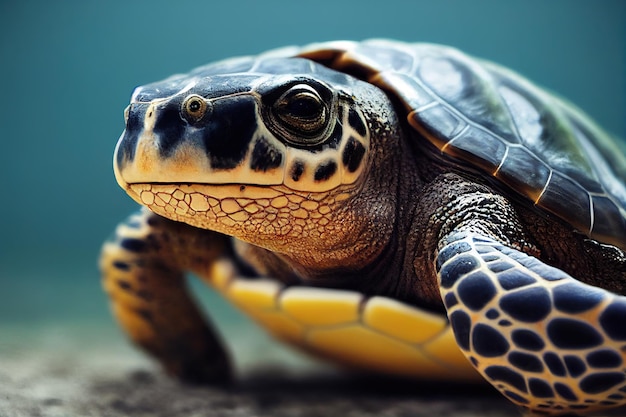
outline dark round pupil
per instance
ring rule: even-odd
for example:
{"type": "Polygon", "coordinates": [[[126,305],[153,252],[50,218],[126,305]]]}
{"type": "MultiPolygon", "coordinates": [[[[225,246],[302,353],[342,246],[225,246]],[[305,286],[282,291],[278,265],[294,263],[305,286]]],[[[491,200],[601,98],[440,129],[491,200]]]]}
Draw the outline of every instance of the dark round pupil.
{"type": "Polygon", "coordinates": [[[291,116],[302,119],[311,119],[319,117],[322,109],[321,103],[314,97],[308,94],[298,94],[290,99],[286,104],[285,109],[291,116]]]}
{"type": "Polygon", "coordinates": [[[198,112],[201,108],[201,102],[200,104],[199,100],[196,99],[194,100],[193,100],[189,103],[188,108],[190,112],[194,113],[198,112]]]}

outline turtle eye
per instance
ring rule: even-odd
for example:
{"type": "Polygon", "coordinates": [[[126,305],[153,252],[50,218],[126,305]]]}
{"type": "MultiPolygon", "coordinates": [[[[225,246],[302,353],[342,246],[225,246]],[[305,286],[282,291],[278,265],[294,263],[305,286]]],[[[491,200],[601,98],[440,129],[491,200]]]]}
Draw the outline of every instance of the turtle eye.
{"type": "Polygon", "coordinates": [[[184,101],[182,105],[181,112],[183,116],[188,122],[193,124],[203,118],[206,113],[208,105],[206,101],[203,97],[196,94],[194,94],[187,97],[184,101]]]}
{"type": "Polygon", "coordinates": [[[274,113],[289,131],[294,134],[306,138],[311,138],[316,136],[325,129],[328,121],[328,110],[326,105],[316,90],[307,85],[299,84],[289,89],[278,99],[274,105],[274,113]]]}

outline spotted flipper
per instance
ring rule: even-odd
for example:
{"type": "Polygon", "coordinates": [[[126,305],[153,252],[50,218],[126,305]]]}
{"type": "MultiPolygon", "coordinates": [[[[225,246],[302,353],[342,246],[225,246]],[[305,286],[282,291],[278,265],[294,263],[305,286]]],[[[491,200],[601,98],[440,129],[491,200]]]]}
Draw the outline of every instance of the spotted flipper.
{"type": "Polygon", "coordinates": [[[110,298],[114,315],[131,339],[161,362],[169,373],[189,382],[200,383],[224,383],[230,380],[231,372],[229,359],[218,337],[191,299],[185,287],[184,270],[203,269],[203,265],[195,263],[200,258],[209,260],[217,258],[223,246],[219,235],[204,231],[199,235],[196,229],[157,216],[143,209],[118,226],[112,239],[103,245],[100,263],[104,288],[110,298]]]}
{"type": "Polygon", "coordinates": [[[561,270],[548,266],[535,258],[477,234],[467,233],[453,233],[443,241],[437,256],[436,263],[442,296],[458,344],[465,355],[482,375],[505,396],[531,413],[542,415],[555,415],[580,412],[626,404],[626,298],[579,282],[561,270]]]}

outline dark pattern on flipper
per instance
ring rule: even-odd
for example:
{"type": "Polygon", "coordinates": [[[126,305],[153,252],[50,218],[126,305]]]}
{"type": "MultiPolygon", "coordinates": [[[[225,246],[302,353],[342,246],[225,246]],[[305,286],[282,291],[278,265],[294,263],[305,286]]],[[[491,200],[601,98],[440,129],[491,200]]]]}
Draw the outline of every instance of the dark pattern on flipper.
{"type": "Polygon", "coordinates": [[[491,380],[496,381],[501,381],[506,383],[522,392],[527,392],[525,380],[521,374],[507,367],[499,366],[490,366],[485,369],[485,373],[491,380]]]}
{"type": "Polygon", "coordinates": [[[610,389],[626,381],[626,375],[622,372],[607,372],[603,373],[595,373],[584,377],[580,383],[580,387],[585,393],[596,394],[601,393],[610,389]]]}
{"type": "Polygon", "coordinates": [[[527,323],[535,323],[545,319],[552,310],[551,301],[548,291],[542,287],[532,287],[532,288],[521,290],[507,294],[501,298],[500,305],[503,311],[516,320],[527,323]],[[528,307],[532,304],[532,309],[528,307]]]}
{"type": "Polygon", "coordinates": [[[474,349],[480,356],[487,357],[495,357],[504,355],[509,349],[509,344],[499,331],[491,327],[481,323],[475,325],[472,331],[472,345],[474,349]]]}
{"type": "Polygon", "coordinates": [[[540,398],[554,398],[554,392],[552,388],[548,383],[543,380],[536,378],[530,378],[528,382],[529,392],[534,396],[540,398]]]}
{"type": "Polygon", "coordinates": [[[594,368],[612,368],[621,366],[623,363],[623,359],[616,351],[608,349],[603,349],[595,351],[588,354],[586,358],[589,365],[594,368]]]}
{"type": "Polygon", "coordinates": [[[451,288],[457,280],[463,275],[477,268],[479,265],[475,258],[471,256],[462,256],[464,255],[456,257],[452,262],[444,265],[440,272],[441,278],[441,285],[445,288],[451,288]]]}
{"type": "MultiPolygon", "coordinates": [[[[188,227],[157,216],[143,209],[139,214],[133,215],[126,223],[131,222],[137,226],[130,228],[123,223],[117,228],[114,238],[103,246],[100,262],[104,287],[111,300],[117,318],[123,325],[131,339],[158,359],[171,374],[189,382],[212,383],[224,383],[230,380],[231,372],[227,354],[185,289],[183,272],[176,265],[176,261],[171,258],[170,244],[184,245],[185,238],[179,235],[174,240],[171,235],[188,227]],[[186,322],[182,323],[176,317],[184,317],[186,322]]],[[[204,249],[209,253],[211,248],[198,246],[198,250],[204,249]]],[[[213,244],[207,241],[196,244],[213,244]]]]}
{"type": "Polygon", "coordinates": [[[570,376],[576,378],[585,373],[587,369],[585,362],[577,356],[571,355],[565,355],[563,358],[565,365],[570,376]]]}
{"type": "Polygon", "coordinates": [[[470,341],[471,319],[467,314],[462,311],[456,311],[450,315],[450,320],[455,336],[457,344],[463,349],[467,351],[470,347],[470,341]]]}
{"type": "Polygon", "coordinates": [[[125,238],[120,241],[120,246],[129,251],[137,253],[145,252],[147,249],[147,245],[146,241],[138,239],[132,238],[125,238]]]}
{"type": "Polygon", "coordinates": [[[508,358],[511,364],[517,368],[523,371],[532,372],[542,372],[544,368],[542,361],[538,357],[534,355],[516,351],[509,353],[508,358]]]}
{"type": "Polygon", "coordinates": [[[626,317],[626,300],[621,299],[614,302],[606,308],[600,317],[600,323],[603,329],[608,335],[611,338],[618,341],[626,341],[626,325],[624,325],[624,320],[626,317]]]}
{"type": "Polygon", "coordinates": [[[512,332],[512,339],[515,344],[519,347],[525,349],[533,351],[541,351],[545,347],[545,343],[543,339],[535,332],[530,330],[522,329],[517,329],[512,332]]]}
{"type": "Polygon", "coordinates": [[[463,279],[459,284],[457,288],[457,293],[462,302],[474,311],[478,311],[484,308],[492,299],[496,293],[496,289],[487,275],[479,271],[470,274],[463,279]]]}
{"type": "Polygon", "coordinates": [[[584,284],[530,256],[484,238],[476,239],[467,235],[455,234],[441,250],[436,265],[442,265],[439,274],[443,299],[454,296],[457,302],[447,307],[450,317],[464,318],[465,326],[456,326],[465,332],[461,337],[452,326],[456,337],[466,343],[469,330],[470,349],[462,349],[472,363],[501,393],[529,410],[549,415],[618,404],[620,399],[616,395],[626,398],[621,392],[626,392],[626,372],[621,368],[624,362],[623,343],[618,338],[626,336],[623,323],[626,316],[626,302],[624,298],[584,284]],[[543,379],[544,372],[549,372],[554,379],[543,379]],[[609,307],[597,311],[603,302],[609,307]]]}
{"type": "Polygon", "coordinates": [[[566,370],[563,362],[559,356],[553,352],[546,352],[543,357],[544,361],[551,373],[557,376],[566,376],[566,370]]]}
{"type": "Polygon", "coordinates": [[[562,318],[556,318],[551,320],[547,327],[547,332],[550,339],[556,347],[566,349],[585,349],[598,346],[604,341],[601,334],[590,325],[578,320],[562,318]]]}
{"type": "Polygon", "coordinates": [[[596,307],[603,299],[603,295],[601,291],[594,291],[588,288],[583,288],[572,283],[565,283],[554,288],[553,293],[555,307],[563,312],[572,314],[581,313],[596,307]]]}

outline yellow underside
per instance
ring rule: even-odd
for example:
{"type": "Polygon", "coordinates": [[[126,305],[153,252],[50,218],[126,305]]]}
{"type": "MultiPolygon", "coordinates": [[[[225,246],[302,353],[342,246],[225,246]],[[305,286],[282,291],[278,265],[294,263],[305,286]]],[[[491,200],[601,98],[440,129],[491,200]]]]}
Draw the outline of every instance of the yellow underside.
{"type": "Polygon", "coordinates": [[[385,297],[373,297],[365,299],[359,292],[308,287],[291,287],[286,289],[278,282],[267,279],[250,280],[236,277],[228,261],[216,263],[211,271],[212,283],[217,291],[256,321],[278,339],[314,355],[348,367],[385,373],[433,380],[478,381],[482,379],[458,348],[451,328],[445,316],[431,313],[385,297]]]}

